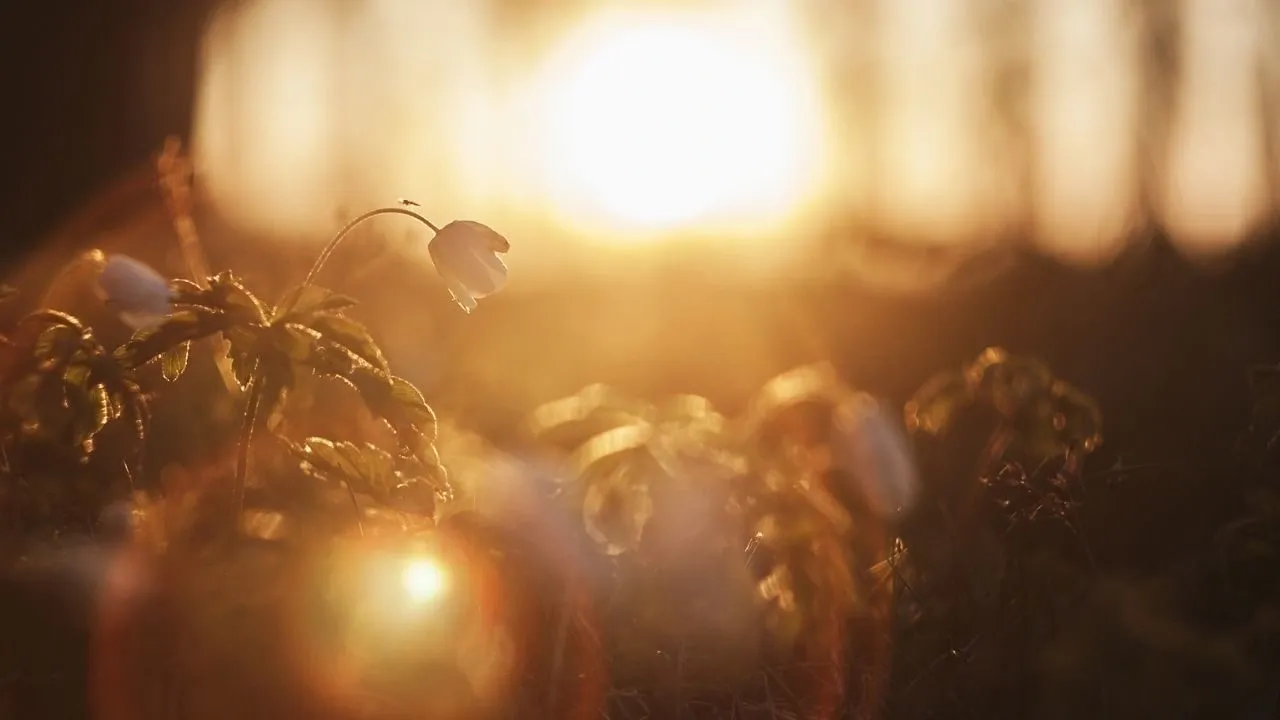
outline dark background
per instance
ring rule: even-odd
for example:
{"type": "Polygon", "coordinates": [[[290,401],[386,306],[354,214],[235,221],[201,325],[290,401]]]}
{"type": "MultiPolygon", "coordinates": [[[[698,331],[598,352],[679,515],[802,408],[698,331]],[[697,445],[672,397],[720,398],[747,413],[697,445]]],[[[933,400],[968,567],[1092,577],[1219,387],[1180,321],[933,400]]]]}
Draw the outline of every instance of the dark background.
{"type": "Polygon", "coordinates": [[[185,134],[191,118],[197,43],[202,22],[215,3],[210,0],[112,0],[51,3],[21,1],[0,3],[0,85],[4,93],[0,130],[5,137],[0,165],[0,204],[5,220],[2,260],[12,262],[99,189],[154,153],[167,133],[185,134]]]}

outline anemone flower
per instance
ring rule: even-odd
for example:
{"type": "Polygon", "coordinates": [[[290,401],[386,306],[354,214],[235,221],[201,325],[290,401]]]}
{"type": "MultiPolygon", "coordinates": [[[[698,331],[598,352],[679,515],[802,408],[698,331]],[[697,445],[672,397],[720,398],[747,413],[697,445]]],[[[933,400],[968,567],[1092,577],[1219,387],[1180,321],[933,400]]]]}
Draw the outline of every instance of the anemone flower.
{"type": "Polygon", "coordinates": [[[125,324],[135,330],[151,326],[163,319],[171,310],[171,292],[166,279],[149,266],[128,256],[117,254],[108,257],[104,266],[97,278],[97,292],[108,307],[112,309],[125,324]]]}
{"type": "Polygon", "coordinates": [[[444,280],[454,300],[468,313],[476,308],[478,299],[494,294],[506,285],[508,270],[499,255],[509,250],[509,242],[500,234],[481,223],[463,220],[451,222],[440,229],[429,244],[429,253],[438,272],[444,280]]]}

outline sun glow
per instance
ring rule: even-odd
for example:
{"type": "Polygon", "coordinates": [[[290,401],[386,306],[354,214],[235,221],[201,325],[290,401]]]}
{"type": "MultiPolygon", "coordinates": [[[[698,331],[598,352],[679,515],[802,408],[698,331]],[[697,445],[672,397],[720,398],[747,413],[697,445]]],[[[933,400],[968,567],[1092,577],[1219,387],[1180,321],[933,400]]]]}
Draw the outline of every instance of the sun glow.
{"type": "Polygon", "coordinates": [[[779,18],[746,13],[736,23],[719,14],[712,18],[694,13],[603,15],[570,36],[546,66],[539,86],[541,120],[540,171],[560,215],[614,231],[621,227],[642,233],[693,228],[758,227],[782,222],[814,191],[821,174],[822,111],[813,72],[805,68],[797,44],[779,30],[779,18]]]}
{"type": "Polygon", "coordinates": [[[446,573],[438,563],[428,559],[415,559],[406,564],[401,574],[401,584],[404,591],[410,600],[416,603],[424,603],[432,601],[442,596],[446,591],[448,584],[446,573]]]}

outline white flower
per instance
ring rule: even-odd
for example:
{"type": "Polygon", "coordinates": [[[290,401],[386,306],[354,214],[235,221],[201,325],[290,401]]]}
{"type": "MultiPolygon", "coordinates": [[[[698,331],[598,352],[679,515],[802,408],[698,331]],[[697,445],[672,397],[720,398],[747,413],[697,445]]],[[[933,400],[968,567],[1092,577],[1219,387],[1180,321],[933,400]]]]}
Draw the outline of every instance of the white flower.
{"type": "Polygon", "coordinates": [[[860,395],[838,408],[836,416],[836,432],[833,444],[833,452],[836,465],[850,474],[871,509],[882,517],[899,517],[911,509],[919,495],[920,487],[916,465],[906,436],[898,422],[869,396],[860,395]]]}
{"type": "Polygon", "coordinates": [[[150,326],[158,322],[171,312],[171,293],[166,279],[146,264],[124,255],[117,254],[109,257],[97,278],[96,289],[98,294],[126,325],[135,330],[150,326]]]}
{"type": "Polygon", "coordinates": [[[475,309],[478,299],[494,294],[506,285],[508,270],[498,255],[509,250],[509,242],[494,230],[480,223],[472,221],[454,221],[441,228],[429,244],[429,252],[433,262],[455,301],[468,313],[475,309]]]}

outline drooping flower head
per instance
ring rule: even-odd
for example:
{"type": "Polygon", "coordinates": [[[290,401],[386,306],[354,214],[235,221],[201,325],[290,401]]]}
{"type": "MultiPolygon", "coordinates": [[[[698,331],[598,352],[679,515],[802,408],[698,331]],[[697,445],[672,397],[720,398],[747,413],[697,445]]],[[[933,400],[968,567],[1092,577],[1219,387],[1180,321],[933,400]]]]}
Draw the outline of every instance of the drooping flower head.
{"type": "Polygon", "coordinates": [[[454,300],[468,313],[475,309],[478,300],[493,294],[504,288],[509,271],[498,254],[506,253],[510,246],[505,237],[481,223],[463,220],[451,222],[440,229],[429,244],[429,252],[436,269],[444,280],[454,300]]]}

